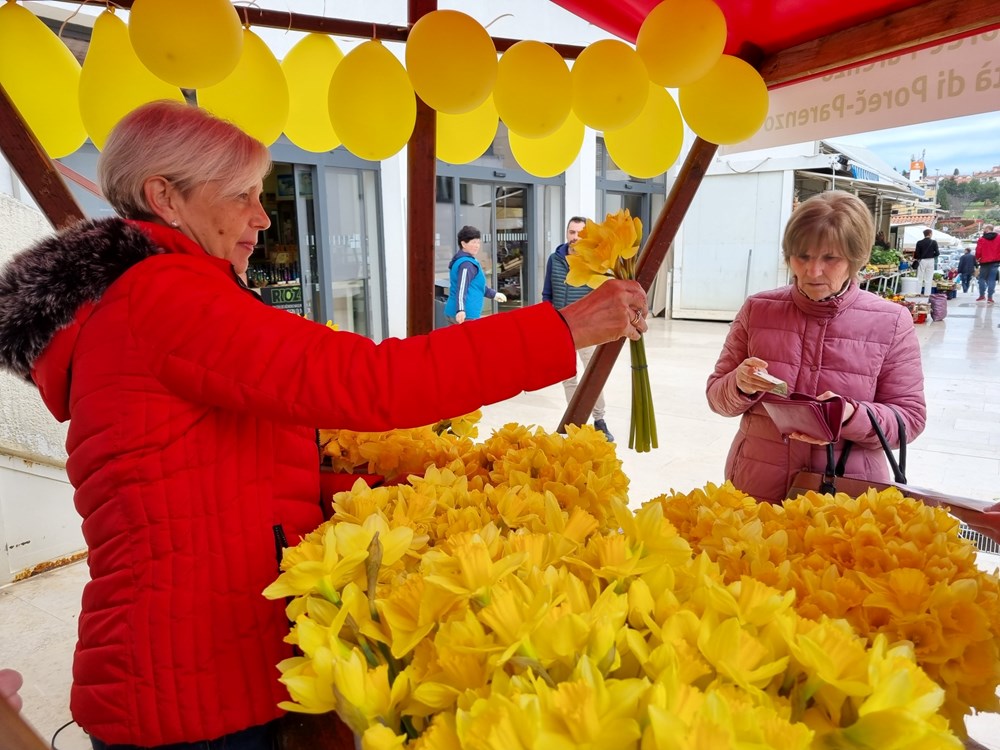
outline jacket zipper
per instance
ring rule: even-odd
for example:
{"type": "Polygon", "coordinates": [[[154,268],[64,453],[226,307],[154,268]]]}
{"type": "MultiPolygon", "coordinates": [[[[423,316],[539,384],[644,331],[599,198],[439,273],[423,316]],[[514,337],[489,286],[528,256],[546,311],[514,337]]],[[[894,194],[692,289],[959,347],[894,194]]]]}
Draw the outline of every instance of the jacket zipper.
{"type": "Polygon", "coordinates": [[[280,565],[283,555],[283,550],[289,546],[287,540],[282,524],[274,524],[272,528],[275,540],[276,559],[280,570],[280,565]]]}

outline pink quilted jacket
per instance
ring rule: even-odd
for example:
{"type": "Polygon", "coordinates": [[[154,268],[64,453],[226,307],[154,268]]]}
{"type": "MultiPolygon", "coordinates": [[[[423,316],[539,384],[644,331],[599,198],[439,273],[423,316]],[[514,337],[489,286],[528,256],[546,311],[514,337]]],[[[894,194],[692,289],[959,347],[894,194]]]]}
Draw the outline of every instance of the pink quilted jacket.
{"type": "Polygon", "coordinates": [[[768,372],[788,382],[790,389],[815,396],[828,390],[848,398],[859,408],[843,427],[841,442],[834,447],[838,459],[846,440],[854,441],[845,472],[846,476],[884,481],[889,479],[889,468],[864,406],[871,407],[891,446],[898,446],[898,423],[891,409],[897,410],[905,424],[908,443],[924,430],[926,415],[920,352],[909,310],[861,290],[853,282],[843,296],[815,303],[790,286],[753,295],[744,304],[733,323],[722,352],[707,385],[707,399],[712,410],[721,415],[743,417],[726,461],[725,475],[735,486],[761,501],[780,502],[797,470],[807,469],[822,471],[826,465],[826,447],[783,439],[759,402],[761,394],[750,398],[738,390],[733,370],[747,357],[754,356],[769,362],[768,372]]]}

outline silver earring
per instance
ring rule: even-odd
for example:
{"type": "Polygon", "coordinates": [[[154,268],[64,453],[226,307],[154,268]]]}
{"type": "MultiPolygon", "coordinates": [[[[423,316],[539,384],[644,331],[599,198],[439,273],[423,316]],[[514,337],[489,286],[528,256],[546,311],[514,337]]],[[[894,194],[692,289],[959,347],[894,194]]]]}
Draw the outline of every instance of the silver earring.
{"type": "Polygon", "coordinates": [[[179,227],[179,223],[175,220],[170,222],[170,226],[174,228],[178,228],[179,227]]]}

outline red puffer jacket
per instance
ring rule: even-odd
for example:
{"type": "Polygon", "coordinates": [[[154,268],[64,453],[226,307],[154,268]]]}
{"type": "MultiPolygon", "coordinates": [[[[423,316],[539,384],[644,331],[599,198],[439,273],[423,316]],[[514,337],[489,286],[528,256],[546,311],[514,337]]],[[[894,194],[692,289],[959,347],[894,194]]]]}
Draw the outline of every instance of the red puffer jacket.
{"type": "Polygon", "coordinates": [[[846,466],[845,476],[885,481],[889,479],[888,465],[865,409],[870,406],[891,446],[898,446],[898,426],[892,408],[902,416],[910,442],[924,430],[926,415],[920,352],[909,310],[859,289],[854,282],[840,297],[821,302],[810,301],[792,285],[750,296],[739,311],[707,387],[708,404],[718,415],[743,417],[726,462],[725,476],[739,489],[762,501],[778,502],[783,499],[794,475],[801,469],[822,471],[826,466],[826,448],[791,439],[784,441],[759,401],[763,394],[750,398],[738,391],[734,370],[751,355],[768,362],[768,372],[787,382],[792,390],[815,396],[829,390],[853,401],[858,408],[842,429],[842,440],[834,448],[838,459],[847,440],[855,443],[846,466]]]}
{"type": "Polygon", "coordinates": [[[987,263],[1000,262],[1000,234],[992,231],[983,234],[976,243],[975,256],[979,263],[987,263]]]}
{"type": "Polygon", "coordinates": [[[23,376],[32,375],[53,415],[70,422],[67,466],[88,547],[91,579],[84,590],[71,701],[72,715],[85,730],[109,744],[156,745],[209,739],[272,720],[282,712],[275,705],[286,698],[275,664],[291,655],[283,602],[265,601],[260,592],[277,576],[280,548],[321,523],[316,426],[374,430],[423,425],[565,379],[576,369],[570,332],[550,305],[540,305],[406,340],[370,341],[270,308],[240,284],[228,262],[211,257],[174,229],[113,219],[84,224],[17,256],[0,276],[0,362],[23,376]],[[502,342],[504,359],[501,367],[481,355],[491,342],[502,342]]]}

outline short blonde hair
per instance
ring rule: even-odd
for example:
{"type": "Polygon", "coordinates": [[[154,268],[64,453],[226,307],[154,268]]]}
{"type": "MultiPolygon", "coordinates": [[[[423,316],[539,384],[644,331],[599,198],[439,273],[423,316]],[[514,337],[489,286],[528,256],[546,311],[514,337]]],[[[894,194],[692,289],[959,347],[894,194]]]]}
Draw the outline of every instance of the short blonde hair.
{"type": "Polygon", "coordinates": [[[812,247],[831,246],[839,248],[848,260],[851,276],[856,275],[869,260],[875,239],[875,229],[873,217],[865,203],[852,194],[842,191],[828,191],[812,197],[802,203],[794,211],[785,229],[782,243],[785,262],[789,264],[792,256],[800,253],[812,247]]]}
{"type": "Polygon", "coordinates": [[[215,116],[200,108],[175,101],[161,100],[142,105],[126,115],[113,129],[98,160],[98,180],[104,196],[120,216],[131,219],[151,219],[156,217],[145,199],[144,184],[149,177],[161,176],[168,180],[186,197],[207,182],[219,182],[221,193],[237,195],[252,187],[271,170],[271,158],[266,146],[231,123],[215,116]]]}

